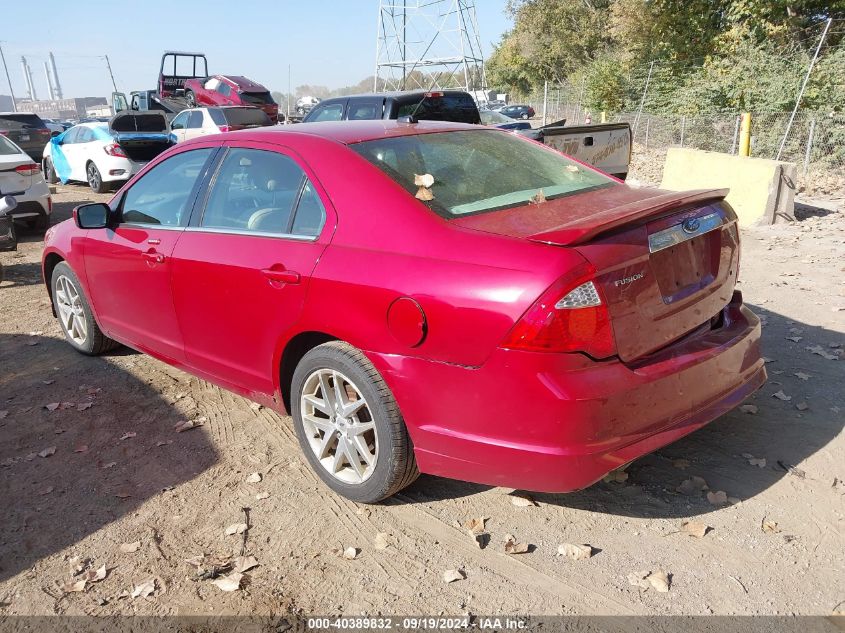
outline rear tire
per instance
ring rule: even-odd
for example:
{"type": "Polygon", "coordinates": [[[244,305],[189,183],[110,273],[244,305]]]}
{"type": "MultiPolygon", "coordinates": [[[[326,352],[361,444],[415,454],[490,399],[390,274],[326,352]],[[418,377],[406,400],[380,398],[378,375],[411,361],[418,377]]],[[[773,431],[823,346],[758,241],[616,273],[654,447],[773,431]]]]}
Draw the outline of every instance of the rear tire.
{"type": "Polygon", "coordinates": [[[50,159],[45,158],[43,168],[45,178],[48,184],[57,184],[59,180],[52,163],[50,159]]]}
{"type": "Polygon", "coordinates": [[[98,355],[118,346],[118,343],[104,335],[97,324],[87,298],[77,277],[71,268],[64,262],[58,262],[52,273],[50,288],[54,306],[66,341],[76,350],[87,355],[98,355]]]}
{"type": "Polygon", "coordinates": [[[86,175],[89,186],[96,193],[107,193],[109,190],[109,185],[103,182],[102,177],[95,163],[89,161],[86,167],[86,175]]]}
{"type": "Polygon", "coordinates": [[[195,95],[192,91],[188,90],[185,95],[186,101],[188,108],[192,108],[196,107],[196,99],[195,95]]]}
{"type": "Polygon", "coordinates": [[[524,120],[528,120],[530,118],[528,114],[529,113],[523,113],[521,117],[524,120]]]}
{"type": "Polygon", "coordinates": [[[375,503],[393,495],[413,482],[419,475],[411,441],[399,408],[390,390],[377,370],[361,351],[345,342],[333,341],[314,347],[301,359],[294,372],[291,388],[291,411],[300,445],[311,467],[329,488],[350,500],[365,503],[375,503]]]}

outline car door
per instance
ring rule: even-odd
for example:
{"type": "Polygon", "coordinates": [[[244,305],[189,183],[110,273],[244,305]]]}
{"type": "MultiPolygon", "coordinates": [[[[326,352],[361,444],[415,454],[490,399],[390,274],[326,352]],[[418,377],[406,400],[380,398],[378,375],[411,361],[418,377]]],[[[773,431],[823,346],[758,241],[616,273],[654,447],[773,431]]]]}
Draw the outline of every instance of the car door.
{"type": "Polygon", "coordinates": [[[89,230],[84,238],[83,257],[92,305],[100,326],[107,335],[157,357],[173,362],[181,362],[184,358],[182,338],[173,305],[170,282],[173,250],[185,228],[202,179],[216,147],[195,147],[171,156],[145,172],[121,196],[115,208],[113,226],[103,229],[89,230]]]}
{"type": "Polygon", "coordinates": [[[176,143],[184,141],[186,134],[186,126],[190,112],[188,111],[183,111],[171,120],[171,134],[174,136],[176,143]]]}
{"type": "Polygon", "coordinates": [[[186,124],[185,133],[185,139],[188,140],[201,136],[207,133],[203,126],[203,112],[200,110],[194,110],[189,113],[186,124]]]}
{"type": "Polygon", "coordinates": [[[81,126],[72,147],[72,153],[73,159],[69,161],[71,169],[71,180],[86,181],[87,177],[86,171],[88,160],[95,160],[94,151],[101,150],[103,145],[102,141],[97,140],[93,130],[86,126],[81,126]]]}
{"type": "Polygon", "coordinates": [[[201,214],[197,213],[173,253],[173,300],[184,334],[186,361],[199,373],[245,392],[273,394],[280,342],[300,317],[313,269],[329,241],[334,224],[332,207],[313,176],[294,154],[277,145],[247,142],[230,145],[216,172],[201,214]]]}
{"type": "Polygon", "coordinates": [[[74,126],[64,133],[59,142],[55,143],[51,141],[50,150],[50,158],[57,175],[63,182],[72,179],[73,175],[73,169],[72,165],[76,162],[76,139],[83,126],[74,126]]]}

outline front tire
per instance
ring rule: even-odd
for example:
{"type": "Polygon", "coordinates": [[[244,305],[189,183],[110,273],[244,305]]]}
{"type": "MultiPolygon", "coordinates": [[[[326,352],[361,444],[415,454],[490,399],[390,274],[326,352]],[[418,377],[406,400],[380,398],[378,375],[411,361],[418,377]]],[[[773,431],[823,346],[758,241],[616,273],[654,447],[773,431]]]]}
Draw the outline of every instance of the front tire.
{"type": "Polygon", "coordinates": [[[51,279],[51,292],[56,313],[67,342],[76,350],[87,355],[98,355],[117,346],[117,343],[103,334],[95,320],[89,303],[82,290],[82,286],[72,269],[64,262],[60,262],[54,268],[51,279]]]}
{"type": "Polygon", "coordinates": [[[188,108],[196,108],[196,96],[191,90],[187,91],[185,96],[186,102],[188,108]]]}
{"type": "Polygon", "coordinates": [[[96,193],[105,193],[109,191],[109,186],[103,182],[102,177],[95,163],[89,162],[86,167],[86,174],[88,183],[91,189],[96,193]]]}
{"type": "Polygon", "coordinates": [[[410,438],[397,404],[389,388],[373,365],[360,350],[344,342],[333,341],[316,347],[308,352],[297,365],[293,376],[291,392],[291,411],[300,445],[310,465],[327,486],[339,494],[353,501],[365,503],[375,503],[393,495],[413,482],[419,475],[410,438]]]}
{"type": "Polygon", "coordinates": [[[528,114],[529,113],[523,113],[521,117],[524,120],[528,120],[530,118],[528,114]]]}

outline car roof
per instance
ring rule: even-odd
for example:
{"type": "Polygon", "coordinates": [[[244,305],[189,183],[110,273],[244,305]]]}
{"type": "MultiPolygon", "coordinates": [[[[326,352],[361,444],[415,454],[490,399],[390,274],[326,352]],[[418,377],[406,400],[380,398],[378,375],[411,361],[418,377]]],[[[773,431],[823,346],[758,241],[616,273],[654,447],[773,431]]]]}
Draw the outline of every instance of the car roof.
{"type": "Polygon", "coordinates": [[[321,101],[320,104],[354,98],[385,98],[390,99],[407,98],[411,99],[422,96],[429,93],[440,93],[450,95],[458,94],[465,95],[469,95],[465,90],[449,89],[437,90],[434,89],[430,90],[400,91],[390,91],[352,94],[328,98],[321,101]]]}
{"type": "MultiPolygon", "coordinates": [[[[411,124],[395,120],[378,120],[344,121],[328,121],[269,127],[257,128],[222,134],[221,137],[229,139],[242,139],[248,136],[252,139],[273,142],[285,141],[292,137],[317,137],[344,144],[351,144],[373,140],[430,133],[466,130],[492,130],[496,129],[480,125],[435,121],[423,121],[411,124]]],[[[208,142],[208,136],[187,141],[187,143],[208,142]]]]}

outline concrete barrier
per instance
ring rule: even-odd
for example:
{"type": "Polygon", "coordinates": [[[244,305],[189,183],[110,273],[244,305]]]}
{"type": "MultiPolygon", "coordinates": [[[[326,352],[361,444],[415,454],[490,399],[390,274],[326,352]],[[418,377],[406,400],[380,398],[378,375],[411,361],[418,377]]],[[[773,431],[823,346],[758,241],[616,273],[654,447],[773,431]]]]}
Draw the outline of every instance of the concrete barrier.
{"type": "Polygon", "coordinates": [[[682,190],[708,188],[730,188],[727,200],[736,211],[741,227],[756,224],[772,224],[778,221],[794,219],[794,200],[797,171],[796,164],[751,157],[744,157],[680,147],[668,149],[661,188],[671,190],[682,190]]]}

